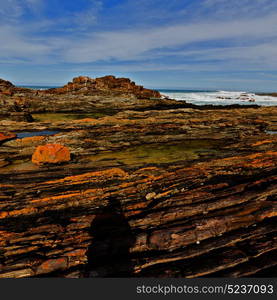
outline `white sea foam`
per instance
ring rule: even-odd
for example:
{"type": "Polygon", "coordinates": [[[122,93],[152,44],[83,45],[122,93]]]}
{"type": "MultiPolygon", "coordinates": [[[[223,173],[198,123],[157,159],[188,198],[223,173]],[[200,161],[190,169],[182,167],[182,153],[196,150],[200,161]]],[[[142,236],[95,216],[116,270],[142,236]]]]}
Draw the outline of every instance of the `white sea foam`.
{"type": "Polygon", "coordinates": [[[174,99],[198,105],[205,105],[209,104],[214,105],[228,105],[235,104],[246,105],[255,104],[263,106],[277,106],[277,97],[265,96],[260,96],[253,93],[243,92],[218,91],[213,92],[191,91],[167,91],[161,91],[162,94],[172,99],[174,99]]]}

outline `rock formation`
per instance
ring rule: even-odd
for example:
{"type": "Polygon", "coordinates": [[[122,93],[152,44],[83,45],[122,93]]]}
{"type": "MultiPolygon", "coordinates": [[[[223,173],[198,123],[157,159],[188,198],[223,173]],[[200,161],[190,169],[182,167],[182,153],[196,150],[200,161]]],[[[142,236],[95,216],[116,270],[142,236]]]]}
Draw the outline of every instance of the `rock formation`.
{"type": "Polygon", "coordinates": [[[193,108],[155,109],[140,111],[122,111],[112,116],[105,116],[97,119],[90,117],[78,120],[53,120],[30,123],[7,120],[0,121],[0,132],[6,132],[7,128],[13,133],[32,132],[42,135],[5,140],[0,148],[0,277],[102,277],[194,277],[208,276],[223,277],[276,276],[277,232],[276,182],[277,166],[277,135],[266,133],[276,131],[276,107],[222,109],[197,109],[193,108]],[[61,164],[48,164],[38,166],[31,161],[34,151],[50,144],[60,144],[68,148],[72,158],[61,164]],[[54,134],[50,131],[60,131],[54,134]]]}
{"type": "Polygon", "coordinates": [[[68,83],[64,87],[51,89],[44,93],[63,94],[71,94],[94,95],[97,93],[102,92],[124,94],[128,94],[133,95],[139,99],[161,98],[161,94],[157,91],[146,89],[141,86],[137,85],[128,78],[117,78],[114,76],[107,76],[99,78],[93,79],[89,77],[81,76],[73,79],[73,81],[68,83]]]}
{"type": "Polygon", "coordinates": [[[163,99],[158,91],[149,90],[137,85],[127,78],[117,78],[113,76],[107,76],[94,79],[87,77],[81,76],[74,79],[63,87],[44,90],[38,90],[16,87],[11,82],[0,80],[0,114],[8,115],[12,112],[24,112],[28,113],[49,112],[93,112],[99,110],[112,110],[116,111],[128,109],[148,109],[162,107],[180,107],[180,103],[176,101],[163,99]]]}
{"type": "Polygon", "coordinates": [[[10,96],[12,95],[12,91],[15,87],[11,82],[1,79],[0,80],[0,94],[1,94],[5,95],[10,96]]]}
{"type": "Polygon", "coordinates": [[[257,93],[257,95],[264,96],[266,96],[277,97],[277,93],[257,93]]]}

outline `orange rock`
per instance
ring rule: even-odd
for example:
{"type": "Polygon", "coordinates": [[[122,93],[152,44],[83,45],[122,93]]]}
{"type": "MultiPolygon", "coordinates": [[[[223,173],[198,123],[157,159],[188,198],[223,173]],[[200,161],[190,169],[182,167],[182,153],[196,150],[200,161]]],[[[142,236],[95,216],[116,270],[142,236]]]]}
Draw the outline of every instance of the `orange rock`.
{"type": "Polygon", "coordinates": [[[69,149],[65,146],[58,144],[45,144],[47,145],[37,147],[32,157],[32,161],[33,163],[38,165],[50,163],[57,163],[66,162],[70,160],[70,153],[69,149]]]}
{"type": "Polygon", "coordinates": [[[88,122],[88,123],[97,122],[97,120],[96,119],[88,118],[83,118],[85,119],[74,120],[71,122],[75,123],[79,123],[88,122]]]}
{"type": "Polygon", "coordinates": [[[56,259],[50,259],[44,262],[37,268],[36,273],[37,274],[44,274],[52,272],[57,270],[61,270],[66,268],[67,266],[67,258],[63,257],[56,259]]]}
{"type": "Polygon", "coordinates": [[[264,141],[259,141],[251,145],[252,146],[254,147],[259,146],[264,144],[268,144],[274,142],[271,140],[262,140],[264,141]]]}
{"type": "Polygon", "coordinates": [[[0,143],[10,140],[14,138],[16,138],[16,134],[8,133],[9,134],[0,133],[0,143]]]}
{"type": "Polygon", "coordinates": [[[36,146],[40,143],[42,143],[42,142],[45,138],[45,136],[34,136],[32,137],[26,137],[19,140],[21,142],[21,146],[25,147],[32,146],[36,146]]]}

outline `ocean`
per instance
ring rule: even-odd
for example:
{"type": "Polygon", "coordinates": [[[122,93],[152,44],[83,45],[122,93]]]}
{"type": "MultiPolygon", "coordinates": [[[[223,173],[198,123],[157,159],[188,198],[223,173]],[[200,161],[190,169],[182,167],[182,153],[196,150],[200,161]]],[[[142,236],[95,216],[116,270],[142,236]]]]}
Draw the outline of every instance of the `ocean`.
{"type": "MultiPolygon", "coordinates": [[[[260,96],[254,93],[250,92],[238,91],[202,90],[180,90],[162,89],[158,89],[163,96],[167,97],[181,101],[198,105],[227,105],[238,104],[243,105],[256,104],[262,106],[277,106],[277,97],[265,96],[260,96]]],[[[25,87],[42,90],[56,87],[58,86],[23,86],[25,87]]]]}
{"type": "Polygon", "coordinates": [[[186,101],[186,102],[198,105],[205,105],[209,104],[214,105],[225,105],[238,104],[243,105],[256,104],[262,106],[277,106],[277,97],[265,96],[260,96],[254,93],[249,92],[237,91],[236,92],[232,91],[219,91],[213,90],[215,91],[199,90],[159,90],[161,94],[173,99],[181,101],[186,101]]]}

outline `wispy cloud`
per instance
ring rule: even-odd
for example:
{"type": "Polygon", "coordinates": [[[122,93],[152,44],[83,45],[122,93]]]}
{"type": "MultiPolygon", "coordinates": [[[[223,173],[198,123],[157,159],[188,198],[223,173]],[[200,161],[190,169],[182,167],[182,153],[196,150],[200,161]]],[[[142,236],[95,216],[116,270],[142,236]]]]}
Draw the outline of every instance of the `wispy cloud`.
{"type": "MultiPolygon", "coordinates": [[[[158,50],[162,48],[171,49],[174,55],[174,47],[178,47],[201,42],[210,42],[215,44],[219,41],[228,39],[235,40],[239,39],[241,44],[249,43],[249,41],[254,41],[258,43],[266,38],[272,39],[277,38],[277,33],[275,29],[277,26],[277,13],[266,17],[253,20],[238,20],[226,22],[219,21],[211,23],[181,24],[170,26],[156,27],[145,30],[132,30],[122,31],[104,32],[89,34],[86,38],[78,40],[78,43],[72,43],[71,47],[65,51],[65,57],[67,61],[79,63],[91,62],[99,60],[109,60],[113,59],[126,60],[131,60],[140,58],[145,54],[147,57],[149,51],[158,50]]],[[[256,55],[258,50],[262,50],[262,46],[256,46],[255,51],[251,51],[256,55]]],[[[269,51],[276,49],[276,44],[270,44],[269,51]]],[[[233,58],[234,58],[238,49],[233,50],[233,58]]],[[[201,54],[205,54],[204,50],[201,54]]]]}
{"type": "Polygon", "coordinates": [[[8,26],[0,26],[0,40],[3,41],[0,46],[0,55],[1,59],[5,59],[10,60],[15,59],[15,63],[18,63],[18,60],[24,61],[35,62],[40,58],[51,53],[51,47],[34,38],[29,37],[25,37],[21,31],[11,26],[7,25],[8,26]]]}
{"type": "Polygon", "coordinates": [[[73,14],[73,25],[77,26],[78,29],[82,29],[84,30],[89,28],[97,22],[99,13],[101,10],[103,5],[102,1],[96,0],[90,0],[90,3],[87,9],[84,11],[73,14]]]}
{"type": "Polygon", "coordinates": [[[113,1],[103,0],[82,0],[78,1],[68,0],[0,0],[0,40],[0,62],[3,71],[9,65],[34,67],[38,65],[46,67],[50,65],[55,69],[73,70],[86,72],[91,69],[107,72],[165,72],[169,71],[177,77],[179,71],[210,72],[222,71],[229,72],[236,70],[248,72],[257,71],[277,71],[277,0],[173,0],[169,1],[159,0],[142,0],[138,1],[128,0],[113,1]]]}
{"type": "Polygon", "coordinates": [[[17,18],[23,14],[23,9],[18,0],[8,0],[6,1],[1,1],[0,4],[0,12],[1,20],[5,19],[9,19],[11,21],[16,18],[17,18]]]}

